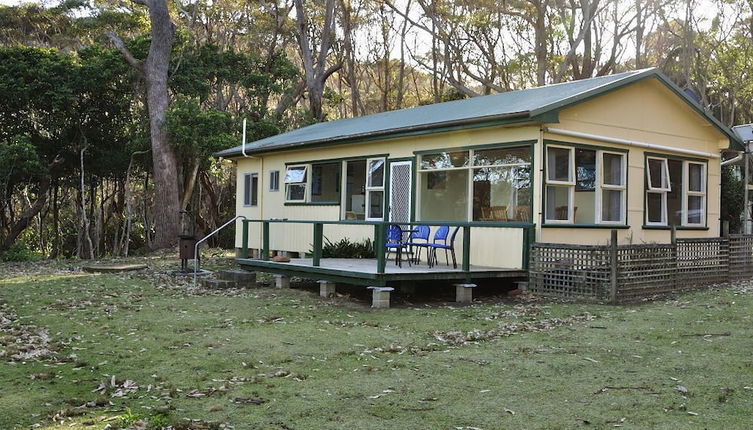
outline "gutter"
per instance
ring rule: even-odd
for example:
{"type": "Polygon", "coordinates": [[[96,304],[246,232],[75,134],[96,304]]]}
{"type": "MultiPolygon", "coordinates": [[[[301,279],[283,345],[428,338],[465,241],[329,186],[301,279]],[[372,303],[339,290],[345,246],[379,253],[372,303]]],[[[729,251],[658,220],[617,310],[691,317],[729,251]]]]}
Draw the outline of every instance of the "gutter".
{"type": "Polygon", "coordinates": [[[739,152],[735,157],[725,160],[720,163],[722,167],[723,166],[730,164],[732,164],[743,159],[744,155],[744,152],[739,152]]]}
{"type": "Polygon", "coordinates": [[[573,137],[582,138],[604,142],[613,143],[636,147],[680,154],[698,156],[706,158],[710,158],[721,159],[721,155],[719,154],[705,152],[672,147],[668,146],[649,143],[605,136],[588,133],[574,131],[555,128],[545,127],[545,131],[552,134],[573,137]]]}
{"type": "MultiPolygon", "coordinates": [[[[388,138],[392,135],[422,131],[437,128],[459,126],[498,120],[519,119],[527,118],[531,115],[529,111],[525,111],[498,115],[494,115],[479,117],[436,123],[424,124],[412,126],[382,130],[371,132],[347,135],[334,138],[324,138],[302,142],[285,144],[269,148],[262,147],[251,149],[250,153],[256,153],[287,150],[323,143],[333,143],[371,138],[388,138]]],[[[212,155],[218,157],[232,157],[236,155],[242,155],[245,157],[249,157],[244,145],[240,151],[222,154],[225,151],[220,151],[212,155]]]]}

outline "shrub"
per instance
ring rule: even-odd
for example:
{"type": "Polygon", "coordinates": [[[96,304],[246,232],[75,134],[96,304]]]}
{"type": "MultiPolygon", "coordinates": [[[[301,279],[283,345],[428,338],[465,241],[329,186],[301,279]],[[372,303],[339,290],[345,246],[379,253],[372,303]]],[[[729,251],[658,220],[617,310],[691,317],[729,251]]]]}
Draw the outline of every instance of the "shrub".
{"type": "Polygon", "coordinates": [[[15,262],[34,261],[43,258],[40,254],[30,249],[30,248],[24,241],[19,241],[15,243],[8,249],[0,254],[0,261],[7,262],[15,262]]]}
{"type": "Polygon", "coordinates": [[[376,256],[374,248],[374,244],[372,240],[368,238],[360,242],[352,242],[348,239],[344,238],[336,242],[331,241],[325,237],[324,240],[325,242],[322,248],[322,258],[375,258],[376,256]]]}

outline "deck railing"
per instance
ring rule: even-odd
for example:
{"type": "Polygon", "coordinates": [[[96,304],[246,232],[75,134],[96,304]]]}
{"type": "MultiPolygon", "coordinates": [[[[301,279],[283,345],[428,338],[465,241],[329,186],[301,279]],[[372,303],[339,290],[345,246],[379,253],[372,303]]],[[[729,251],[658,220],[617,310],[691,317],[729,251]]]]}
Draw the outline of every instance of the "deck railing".
{"type": "Polygon", "coordinates": [[[388,225],[413,226],[424,225],[432,227],[445,226],[452,228],[458,227],[462,229],[462,251],[461,270],[470,274],[471,258],[471,227],[508,229],[513,228],[523,230],[521,269],[527,269],[529,259],[530,245],[534,241],[533,237],[535,224],[526,222],[423,222],[425,221],[403,223],[383,221],[344,220],[336,221],[275,219],[247,219],[242,221],[242,237],[241,258],[248,258],[249,252],[249,233],[251,224],[257,224],[261,226],[261,239],[260,258],[268,261],[270,253],[270,225],[279,223],[296,224],[309,224],[313,226],[312,249],[312,265],[316,267],[321,265],[324,232],[324,225],[342,225],[373,226],[373,241],[375,249],[377,264],[377,273],[381,274],[385,273],[386,261],[386,230],[388,225]]]}

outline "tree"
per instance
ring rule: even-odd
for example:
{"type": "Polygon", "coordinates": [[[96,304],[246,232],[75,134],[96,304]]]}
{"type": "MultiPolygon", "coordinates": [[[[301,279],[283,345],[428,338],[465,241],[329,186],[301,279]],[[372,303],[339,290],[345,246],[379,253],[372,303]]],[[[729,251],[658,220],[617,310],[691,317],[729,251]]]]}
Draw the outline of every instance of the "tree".
{"type": "Polygon", "coordinates": [[[299,51],[303,65],[305,77],[305,85],[308,96],[310,113],[315,121],[322,121],[324,117],[324,112],[322,108],[322,103],[325,83],[330,76],[343,66],[339,61],[327,68],[328,56],[335,36],[334,17],[336,4],[334,0],[326,0],[324,7],[324,19],[320,31],[318,52],[313,46],[311,38],[312,29],[304,8],[304,0],[295,0],[297,35],[299,46],[299,51]]]}
{"type": "Polygon", "coordinates": [[[119,50],[130,65],[139,72],[145,83],[147,95],[147,104],[149,115],[151,143],[155,192],[160,196],[159,203],[154,206],[155,236],[153,247],[158,249],[172,246],[178,241],[179,223],[180,197],[177,174],[178,167],[175,152],[169,143],[166,125],[166,117],[169,106],[168,77],[171,54],[175,30],[171,20],[166,0],[131,0],[137,4],[147,6],[151,24],[151,37],[148,55],[143,62],[134,57],[119,37],[111,31],[108,35],[114,46],[119,50]]]}

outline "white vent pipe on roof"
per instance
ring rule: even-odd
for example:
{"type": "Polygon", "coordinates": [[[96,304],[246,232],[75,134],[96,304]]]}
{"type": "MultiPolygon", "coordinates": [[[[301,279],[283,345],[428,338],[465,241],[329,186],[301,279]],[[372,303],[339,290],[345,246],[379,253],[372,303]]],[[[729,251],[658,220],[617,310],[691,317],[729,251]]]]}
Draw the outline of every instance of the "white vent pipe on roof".
{"type": "Polygon", "coordinates": [[[245,147],[246,145],[246,123],[247,121],[244,117],[243,121],[242,132],[242,155],[245,157],[249,157],[247,156],[245,147]]]}

